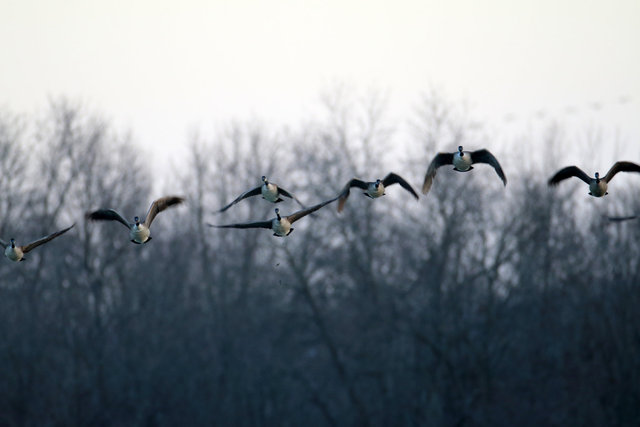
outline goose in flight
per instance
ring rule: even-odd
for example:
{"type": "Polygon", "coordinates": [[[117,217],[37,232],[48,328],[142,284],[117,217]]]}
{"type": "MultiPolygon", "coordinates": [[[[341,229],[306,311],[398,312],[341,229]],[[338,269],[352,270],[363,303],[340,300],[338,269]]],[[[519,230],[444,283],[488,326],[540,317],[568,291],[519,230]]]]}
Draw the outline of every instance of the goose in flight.
{"type": "Polygon", "coordinates": [[[422,194],[428,194],[439,167],[446,165],[454,165],[453,170],[460,172],[466,172],[473,169],[473,164],[480,163],[490,164],[495,170],[506,187],[507,179],[498,161],[492,153],[485,149],[473,151],[463,151],[463,146],[459,146],[457,152],[453,153],[448,153],[440,152],[433,158],[427,170],[422,188],[422,194]]]}
{"type": "Polygon", "coordinates": [[[374,199],[385,195],[385,188],[394,184],[399,184],[416,198],[416,200],[420,198],[418,195],[408,183],[401,177],[391,171],[383,180],[378,179],[372,182],[367,182],[354,178],[349,181],[345,186],[338,197],[339,201],[337,211],[341,213],[350,194],[350,190],[353,186],[364,190],[363,194],[369,198],[374,199]]]}
{"type": "Polygon", "coordinates": [[[232,206],[244,199],[261,194],[264,199],[273,203],[278,203],[284,200],[280,196],[288,197],[295,200],[300,206],[305,207],[294,195],[272,182],[269,182],[266,176],[261,176],[262,184],[242,194],[230,203],[219,210],[218,213],[224,212],[232,206]]]}
{"type": "Polygon", "coordinates": [[[75,223],[69,227],[46,236],[27,245],[17,246],[13,237],[8,243],[0,239],[0,244],[4,249],[5,256],[12,261],[16,262],[25,260],[24,255],[39,246],[65,233],[75,226],[75,223]]]}
{"type": "Polygon", "coordinates": [[[252,228],[260,228],[271,229],[276,237],[286,237],[293,231],[292,224],[302,218],[336,200],[336,197],[308,208],[296,212],[288,216],[281,216],[279,208],[275,208],[276,217],[271,220],[259,222],[243,223],[221,225],[207,224],[211,227],[220,228],[237,228],[241,229],[252,228]]]}
{"type": "Polygon", "coordinates": [[[618,172],[640,172],[640,165],[626,161],[617,161],[602,179],[597,171],[594,178],[589,177],[586,173],[576,166],[569,166],[562,169],[549,179],[548,184],[551,186],[555,186],[565,179],[572,177],[577,177],[589,185],[590,192],[588,194],[595,197],[602,197],[608,194],[607,190],[608,184],[618,172]]]}
{"type": "Polygon", "coordinates": [[[153,221],[158,214],[168,208],[183,202],[184,198],[176,196],[168,196],[156,200],[152,203],[143,223],[138,216],[134,217],[134,223],[128,223],[119,213],[112,209],[102,209],[91,212],[86,215],[89,220],[110,220],[119,222],[129,229],[129,234],[131,241],[136,244],[143,244],[152,239],[150,235],[150,227],[153,221]]]}

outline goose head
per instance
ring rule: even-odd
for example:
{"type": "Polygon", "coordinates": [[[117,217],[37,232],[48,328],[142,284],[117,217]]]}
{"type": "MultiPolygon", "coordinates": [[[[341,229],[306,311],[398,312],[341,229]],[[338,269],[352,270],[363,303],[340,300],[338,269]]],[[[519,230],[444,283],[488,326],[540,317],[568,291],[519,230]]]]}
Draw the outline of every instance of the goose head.
{"type": "Polygon", "coordinates": [[[463,146],[459,145],[461,146],[458,146],[458,150],[460,157],[464,156],[463,150],[463,146]]]}
{"type": "Polygon", "coordinates": [[[599,183],[600,181],[600,177],[598,171],[597,173],[596,171],[595,176],[596,183],[599,183]]]}
{"type": "Polygon", "coordinates": [[[376,190],[378,189],[381,183],[381,180],[379,179],[377,179],[374,184],[376,190]]]}
{"type": "Polygon", "coordinates": [[[134,219],[135,225],[138,226],[140,225],[140,221],[138,216],[135,216],[134,219]]]}
{"type": "Polygon", "coordinates": [[[282,220],[281,219],[281,217],[279,213],[279,208],[275,208],[276,218],[277,216],[278,221],[282,220]]]}
{"type": "Polygon", "coordinates": [[[11,248],[15,248],[15,239],[13,238],[11,238],[10,241],[11,248]]]}
{"type": "Polygon", "coordinates": [[[262,176],[261,178],[264,184],[267,185],[269,184],[268,180],[266,176],[262,176]]]}

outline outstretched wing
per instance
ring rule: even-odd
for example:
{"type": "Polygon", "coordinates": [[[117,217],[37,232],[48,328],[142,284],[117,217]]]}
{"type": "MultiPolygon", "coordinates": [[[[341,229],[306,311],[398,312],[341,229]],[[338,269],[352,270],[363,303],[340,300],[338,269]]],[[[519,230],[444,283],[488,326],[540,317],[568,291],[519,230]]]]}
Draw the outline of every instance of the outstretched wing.
{"type": "Polygon", "coordinates": [[[608,183],[618,172],[640,172],[640,165],[631,162],[625,161],[617,161],[611,168],[603,179],[608,183]]]}
{"type": "Polygon", "coordinates": [[[218,213],[220,213],[225,211],[235,204],[246,198],[254,196],[261,194],[261,186],[259,186],[246,192],[242,194],[230,203],[219,210],[218,213]]]}
{"type": "Polygon", "coordinates": [[[423,194],[427,194],[432,186],[433,180],[435,178],[438,168],[444,165],[453,164],[453,159],[454,153],[446,153],[442,152],[437,154],[432,160],[427,170],[423,184],[422,189],[423,194]]]}
{"type": "Polygon", "coordinates": [[[112,209],[103,209],[92,212],[86,214],[86,218],[92,220],[112,220],[117,221],[121,223],[128,229],[132,226],[118,213],[112,209]]]}
{"type": "Polygon", "coordinates": [[[335,201],[338,198],[336,197],[328,200],[308,208],[296,212],[286,217],[288,221],[292,224],[298,220],[311,213],[318,210],[323,207],[335,201]]]}
{"type": "Polygon", "coordinates": [[[6,248],[9,244],[10,243],[3,241],[5,240],[0,239],[0,246],[3,246],[1,247],[6,248]]]}
{"type": "Polygon", "coordinates": [[[21,247],[24,254],[39,246],[65,233],[75,226],[75,222],[73,225],[69,227],[51,234],[21,247]]]}
{"type": "Polygon", "coordinates": [[[302,208],[306,208],[306,207],[299,199],[289,192],[282,188],[278,186],[278,191],[281,195],[286,197],[291,198],[297,202],[302,208]]]}
{"type": "Polygon", "coordinates": [[[156,200],[152,203],[147,214],[144,224],[148,227],[150,227],[157,214],[172,206],[182,203],[185,199],[183,197],[175,196],[167,196],[156,200]]]}
{"type": "Polygon", "coordinates": [[[621,222],[629,220],[637,219],[638,217],[638,215],[631,215],[633,216],[614,217],[608,217],[608,220],[612,222],[621,222]]]}
{"type": "Polygon", "coordinates": [[[272,221],[270,220],[268,221],[256,222],[221,225],[207,224],[208,226],[218,228],[237,228],[241,229],[252,228],[261,228],[272,229],[272,221]]]}
{"type": "Polygon", "coordinates": [[[400,184],[403,188],[409,192],[417,199],[419,199],[418,195],[408,183],[408,182],[398,175],[392,172],[386,176],[382,182],[385,187],[395,184],[400,184]]]}
{"type": "Polygon", "coordinates": [[[506,187],[507,180],[505,175],[498,161],[492,153],[485,149],[479,149],[481,150],[474,151],[470,153],[472,162],[475,163],[483,163],[491,165],[495,170],[498,175],[506,187]]]}
{"type": "Polygon", "coordinates": [[[583,181],[589,185],[592,179],[583,171],[579,168],[575,166],[569,166],[562,169],[556,173],[553,177],[548,180],[548,185],[553,186],[558,185],[561,181],[575,176],[583,181]]]}
{"type": "Polygon", "coordinates": [[[359,179],[353,178],[346,184],[341,192],[338,197],[339,201],[337,211],[341,213],[344,208],[346,201],[350,194],[350,187],[357,187],[362,189],[367,190],[369,184],[359,179]]]}

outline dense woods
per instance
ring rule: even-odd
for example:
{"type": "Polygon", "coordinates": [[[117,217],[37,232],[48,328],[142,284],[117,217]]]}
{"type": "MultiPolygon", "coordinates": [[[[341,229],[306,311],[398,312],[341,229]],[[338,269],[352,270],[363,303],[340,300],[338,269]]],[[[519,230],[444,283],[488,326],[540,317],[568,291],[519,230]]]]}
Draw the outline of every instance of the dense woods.
{"type": "MultiPolygon", "coordinates": [[[[545,182],[556,168],[581,161],[567,152],[561,125],[550,124],[547,131],[517,142],[518,151],[495,147],[465,109],[431,94],[425,96],[410,121],[401,153],[392,143],[397,134],[377,97],[351,102],[327,96],[324,113],[295,130],[270,128],[254,122],[232,124],[215,136],[192,136],[184,165],[158,174],[130,138],[96,114],[65,99],[55,100],[39,117],[18,117],[6,111],[0,114],[0,238],[29,241],[76,222],[74,230],[29,254],[25,262],[0,261],[0,425],[21,426],[74,425],[426,425],[443,426],[638,425],[640,408],[640,222],[608,223],[603,215],[640,212],[640,176],[618,177],[603,200],[588,197],[586,185],[576,180],[551,190],[545,182]],[[394,170],[418,189],[433,153],[462,144],[471,149],[487,146],[499,158],[510,182],[506,188],[486,164],[464,174],[442,168],[430,193],[417,202],[399,187],[391,187],[384,198],[371,201],[354,191],[342,215],[331,205],[296,223],[295,232],[285,239],[273,237],[269,230],[217,230],[205,224],[271,219],[274,206],[258,198],[245,200],[219,216],[212,213],[267,175],[310,205],[333,196],[353,176],[372,181],[394,170]],[[115,207],[128,218],[144,214],[153,199],[168,193],[187,196],[186,205],[161,214],[154,222],[150,244],[131,245],[121,224],[85,222],[83,214],[91,208],[115,207]]],[[[601,155],[586,136],[581,152],[590,157],[601,155]]],[[[299,208],[287,200],[278,205],[286,214],[299,208]]],[[[602,159],[601,173],[612,164],[602,159]]]]}

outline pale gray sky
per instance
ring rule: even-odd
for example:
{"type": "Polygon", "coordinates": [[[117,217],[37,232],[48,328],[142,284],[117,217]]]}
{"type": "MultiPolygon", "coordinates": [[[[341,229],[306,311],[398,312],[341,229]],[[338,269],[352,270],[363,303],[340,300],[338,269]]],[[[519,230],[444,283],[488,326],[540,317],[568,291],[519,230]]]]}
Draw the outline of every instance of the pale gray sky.
{"type": "Polygon", "coordinates": [[[482,115],[499,125],[512,126],[538,112],[561,119],[569,115],[619,131],[637,148],[640,144],[640,0],[433,1],[273,0],[100,1],[74,0],[52,1],[0,0],[0,105],[17,112],[32,113],[45,106],[48,96],[64,95],[81,100],[110,117],[120,126],[129,126],[143,147],[162,147],[155,159],[162,162],[186,145],[189,129],[235,118],[259,117],[269,122],[294,124],[317,106],[320,93],[338,80],[361,88],[378,87],[391,93],[391,108],[406,113],[415,105],[419,93],[433,85],[443,88],[453,99],[468,99],[482,115]]]}

